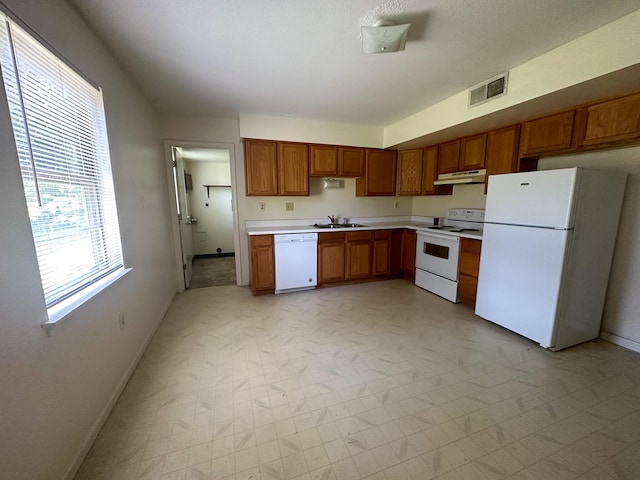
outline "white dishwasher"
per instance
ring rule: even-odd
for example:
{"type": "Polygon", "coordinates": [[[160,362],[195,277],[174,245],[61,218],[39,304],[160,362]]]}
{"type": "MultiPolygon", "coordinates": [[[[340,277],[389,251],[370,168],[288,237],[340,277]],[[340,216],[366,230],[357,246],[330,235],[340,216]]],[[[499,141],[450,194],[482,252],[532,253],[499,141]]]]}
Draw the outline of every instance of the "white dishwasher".
{"type": "Polygon", "coordinates": [[[275,250],[275,267],[276,285],[275,290],[276,294],[313,288],[317,285],[317,249],[318,233],[301,233],[299,234],[280,234],[274,236],[275,250]]]}

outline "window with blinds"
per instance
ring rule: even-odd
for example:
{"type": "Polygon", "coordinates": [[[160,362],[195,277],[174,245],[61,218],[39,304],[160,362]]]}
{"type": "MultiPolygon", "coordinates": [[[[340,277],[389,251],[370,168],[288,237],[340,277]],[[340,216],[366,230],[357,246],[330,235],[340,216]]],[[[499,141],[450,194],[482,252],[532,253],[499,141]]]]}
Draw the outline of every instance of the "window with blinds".
{"type": "Polygon", "coordinates": [[[88,82],[12,20],[2,15],[0,31],[0,63],[18,154],[28,209],[47,309],[77,294],[101,279],[123,268],[123,262],[101,91],[88,82]]]}

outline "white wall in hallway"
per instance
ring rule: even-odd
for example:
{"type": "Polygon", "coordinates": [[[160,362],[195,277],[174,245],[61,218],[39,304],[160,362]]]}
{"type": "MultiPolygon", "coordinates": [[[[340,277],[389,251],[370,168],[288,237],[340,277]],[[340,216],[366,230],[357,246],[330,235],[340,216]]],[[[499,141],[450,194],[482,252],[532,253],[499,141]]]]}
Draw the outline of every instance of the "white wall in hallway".
{"type": "Polygon", "coordinates": [[[232,207],[231,200],[231,187],[215,187],[211,186],[208,190],[204,185],[230,185],[230,163],[215,163],[199,161],[186,161],[186,170],[192,175],[193,189],[189,194],[191,214],[198,219],[197,223],[192,224],[194,253],[198,255],[215,254],[217,248],[221,248],[223,253],[234,252],[232,207]]]}

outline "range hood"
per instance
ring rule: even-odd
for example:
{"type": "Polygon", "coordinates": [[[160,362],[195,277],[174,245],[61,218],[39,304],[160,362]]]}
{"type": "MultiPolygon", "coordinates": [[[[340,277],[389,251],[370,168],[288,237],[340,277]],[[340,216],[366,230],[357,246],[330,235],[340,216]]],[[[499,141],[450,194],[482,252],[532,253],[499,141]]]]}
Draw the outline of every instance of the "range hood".
{"type": "Polygon", "coordinates": [[[480,170],[476,170],[443,174],[439,175],[437,180],[434,183],[434,185],[469,184],[476,183],[485,183],[486,173],[485,169],[480,170]]]}

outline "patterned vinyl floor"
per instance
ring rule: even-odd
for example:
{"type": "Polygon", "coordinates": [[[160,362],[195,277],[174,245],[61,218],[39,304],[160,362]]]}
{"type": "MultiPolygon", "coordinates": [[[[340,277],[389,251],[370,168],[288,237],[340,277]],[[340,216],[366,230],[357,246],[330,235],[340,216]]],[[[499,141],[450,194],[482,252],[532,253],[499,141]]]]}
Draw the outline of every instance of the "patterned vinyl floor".
{"type": "Polygon", "coordinates": [[[76,477],[80,480],[211,480],[445,479],[450,480],[553,480],[640,479],[640,355],[600,340],[552,354],[520,336],[477,318],[469,307],[451,304],[400,279],[290,294],[253,297],[247,287],[228,286],[191,290],[178,295],[76,477]]]}

